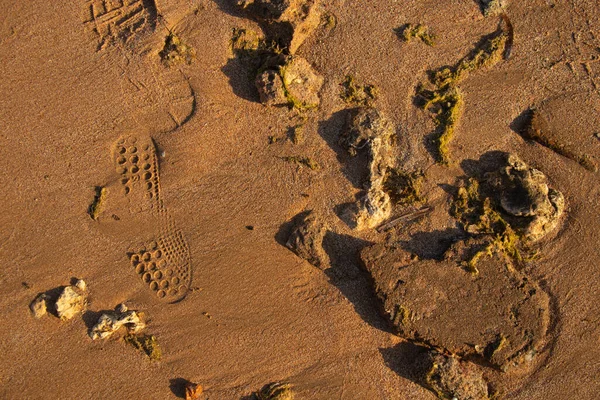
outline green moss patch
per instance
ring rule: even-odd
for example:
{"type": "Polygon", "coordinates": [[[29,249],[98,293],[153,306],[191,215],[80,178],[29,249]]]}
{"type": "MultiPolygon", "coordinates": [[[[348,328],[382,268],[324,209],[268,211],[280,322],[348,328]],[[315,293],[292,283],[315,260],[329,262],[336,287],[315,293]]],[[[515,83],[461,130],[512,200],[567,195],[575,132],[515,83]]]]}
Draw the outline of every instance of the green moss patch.
{"type": "Polygon", "coordinates": [[[342,90],[341,97],[347,104],[369,106],[378,98],[378,90],[374,85],[368,84],[361,84],[351,75],[347,75],[345,79],[341,84],[342,90]]]}
{"type": "Polygon", "coordinates": [[[488,256],[492,256],[496,251],[500,251],[515,261],[521,261],[525,258],[522,253],[528,251],[525,237],[517,233],[509,223],[496,208],[489,197],[482,196],[479,183],[476,179],[470,177],[465,186],[460,187],[451,205],[450,211],[452,216],[457,219],[463,230],[474,235],[489,235],[492,239],[485,245],[474,253],[466,263],[465,268],[474,275],[478,273],[477,266],[478,262],[488,256]]]}
{"type": "Polygon", "coordinates": [[[257,392],[253,394],[252,398],[255,400],[294,400],[294,394],[292,390],[291,385],[282,383],[271,383],[266,385],[257,392]]]}
{"type": "Polygon", "coordinates": [[[95,194],[93,202],[90,205],[88,209],[88,213],[93,220],[97,220],[100,214],[104,208],[105,203],[107,194],[107,189],[104,187],[95,187],[95,194]]]}
{"type": "Polygon", "coordinates": [[[314,160],[310,157],[306,156],[284,156],[286,157],[279,157],[284,161],[295,164],[301,167],[306,167],[311,170],[316,171],[320,170],[320,165],[314,160]]]}
{"type": "Polygon", "coordinates": [[[392,169],[388,174],[384,183],[384,189],[395,204],[406,205],[410,205],[424,201],[421,191],[424,176],[423,172],[419,171],[407,172],[400,169],[392,169]]]}
{"type": "Polygon", "coordinates": [[[162,356],[162,352],[160,347],[154,335],[142,334],[129,334],[124,337],[125,342],[132,346],[138,350],[146,354],[151,360],[156,361],[160,360],[162,356]]]}
{"type": "Polygon", "coordinates": [[[171,32],[167,35],[163,49],[159,54],[163,63],[169,67],[181,64],[190,64],[195,59],[196,55],[195,49],[186,43],[178,36],[171,32]]]}
{"type": "Polygon", "coordinates": [[[395,30],[399,38],[405,42],[409,42],[413,39],[419,39],[424,43],[429,46],[434,46],[436,38],[434,34],[430,33],[429,29],[427,26],[420,24],[407,24],[395,30]]]}
{"type": "Polygon", "coordinates": [[[501,60],[510,35],[503,29],[498,29],[496,32],[486,37],[479,46],[474,49],[470,54],[464,57],[454,66],[441,68],[430,75],[430,85],[419,85],[417,89],[417,95],[421,100],[421,107],[433,113],[437,128],[433,139],[436,150],[435,158],[438,163],[447,165],[451,162],[450,151],[450,144],[455,134],[456,128],[462,116],[464,105],[463,98],[457,86],[462,81],[467,77],[469,73],[482,68],[490,68],[501,60]]]}

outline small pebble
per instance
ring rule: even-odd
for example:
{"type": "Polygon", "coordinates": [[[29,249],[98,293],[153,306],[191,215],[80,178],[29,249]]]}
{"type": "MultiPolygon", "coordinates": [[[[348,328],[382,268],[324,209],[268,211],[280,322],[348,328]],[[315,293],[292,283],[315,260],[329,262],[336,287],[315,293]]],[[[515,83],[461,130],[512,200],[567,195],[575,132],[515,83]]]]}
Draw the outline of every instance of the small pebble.
{"type": "Polygon", "coordinates": [[[81,279],[78,279],[75,284],[75,287],[82,291],[85,291],[87,287],[87,285],[85,281],[81,279]]]}
{"type": "Polygon", "coordinates": [[[128,307],[123,303],[122,303],[117,306],[116,311],[120,313],[124,313],[128,311],[128,307]]]}

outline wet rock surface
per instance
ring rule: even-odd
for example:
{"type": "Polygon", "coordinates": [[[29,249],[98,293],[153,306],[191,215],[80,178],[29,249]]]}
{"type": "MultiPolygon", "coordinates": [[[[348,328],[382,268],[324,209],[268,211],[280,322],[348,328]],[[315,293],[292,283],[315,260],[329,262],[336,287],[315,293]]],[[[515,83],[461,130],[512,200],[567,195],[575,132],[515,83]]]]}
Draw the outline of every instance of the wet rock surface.
{"type": "Polygon", "coordinates": [[[468,356],[482,358],[498,368],[506,369],[529,360],[543,345],[549,323],[549,297],[540,287],[514,268],[510,259],[501,251],[483,247],[487,241],[481,238],[457,243],[446,252],[443,260],[422,260],[393,244],[378,244],[365,249],[361,255],[366,268],[373,279],[376,294],[386,314],[399,335],[407,339],[424,343],[463,357],[468,356]],[[476,253],[480,255],[477,266],[478,274],[472,274],[465,269],[465,263],[476,253]]]}
{"type": "Polygon", "coordinates": [[[321,220],[311,211],[298,220],[289,237],[286,243],[287,247],[300,257],[306,260],[313,265],[320,268],[327,268],[329,260],[327,255],[323,248],[323,240],[327,231],[327,225],[321,220]]]}

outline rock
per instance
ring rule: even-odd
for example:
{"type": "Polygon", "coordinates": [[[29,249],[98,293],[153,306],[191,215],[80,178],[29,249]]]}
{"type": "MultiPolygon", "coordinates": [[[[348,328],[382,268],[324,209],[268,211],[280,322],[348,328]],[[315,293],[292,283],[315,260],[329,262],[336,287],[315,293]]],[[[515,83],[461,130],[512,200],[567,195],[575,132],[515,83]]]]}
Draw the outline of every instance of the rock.
{"type": "Polygon", "coordinates": [[[66,286],[59,296],[55,304],[55,309],[58,317],[64,320],[68,320],[84,310],[85,306],[85,296],[79,292],[78,288],[74,286],[66,286]]]}
{"type": "Polygon", "coordinates": [[[203,387],[200,385],[189,381],[185,383],[185,400],[195,400],[199,398],[199,397],[203,392],[203,387]]]}
{"type": "Polygon", "coordinates": [[[297,57],[292,58],[288,57],[281,66],[269,68],[258,74],[255,81],[255,85],[258,91],[261,103],[270,106],[285,106],[285,105],[299,109],[305,109],[317,107],[320,103],[320,99],[318,94],[323,84],[323,79],[312,67],[307,61],[301,58],[297,57]]]}
{"type": "Polygon", "coordinates": [[[391,217],[392,205],[391,200],[388,194],[382,190],[382,187],[375,187],[377,188],[372,188],[362,197],[351,211],[354,215],[352,216],[354,223],[354,229],[361,231],[367,229],[375,229],[385,221],[391,217]]]}
{"type": "Polygon", "coordinates": [[[399,336],[445,350],[461,357],[479,357],[499,368],[505,369],[526,362],[527,355],[540,350],[543,346],[549,324],[549,299],[547,294],[533,281],[513,267],[510,259],[501,252],[489,247],[492,237],[482,238],[457,243],[447,251],[443,260],[420,260],[412,254],[392,244],[378,244],[362,250],[361,256],[367,270],[373,279],[375,291],[387,316],[399,336]],[[466,267],[467,262],[477,257],[477,275],[470,273],[466,267]]]}
{"type": "Polygon", "coordinates": [[[500,14],[504,12],[508,4],[508,0],[480,0],[481,7],[484,15],[487,16],[492,16],[500,14]]]}
{"type": "Polygon", "coordinates": [[[298,57],[292,57],[280,70],[283,81],[283,85],[288,101],[293,107],[301,109],[314,108],[320,104],[319,92],[324,82],[323,77],[319,75],[305,59],[298,57]]]}
{"type": "Polygon", "coordinates": [[[81,292],[86,291],[87,287],[87,285],[85,281],[81,279],[78,279],[75,284],[74,286],[78,288],[81,292]]]}
{"type": "Polygon", "coordinates": [[[278,70],[268,69],[257,75],[255,82],[255,85],[259,94],[261,103],[268,106],[283,106],[288,105],[288,100],[284,88],[282,79],[278,70]]]}
{"type": "Polygon", "coordinates": [[[489,399],[488,385],[483,376],[481,369],[474,364],[462,361],[453,356],[448,356],[435,351],[430,351],[426,356],[426,363],[428,367],[428,371],[425,377],[425,384],[435,392],[440,399],[481,400],[489,399]]]}
{"type": "Polygon", "coordinates": [[[294,54],[300,46],[315,30],[320,25],[321,13],[320,0],[239,0],[238,5],[248,11],[249,15],[261,23],[269,38],[277,42],[284,48],[288,49],[290,54],[294,54]]]}
{"type": "Polygon", "coordinates": [[[49,298],[46,294],[42,293],[37,296],[30,304],[30,309],[34,317],[38,319],[46,315],[47,311],[47,302],[49,298]]]}
{"type": "Polygon", "coordinates": [[[144,329],[146,325],[142,320],[139,313],[133,310],[128,310],[124,312],[116,311],[110,311],[102,314],[95,325],[90,329],[89,335],[93,340],[100,339],[106,339],[116,332],[122,327],[125,327],[128,334],[134,334],[144,329]]]}
{"type": "Polygon", "coordinates": [[[328,228],[326,224],[322,221],[311,211],[298,221],[291,234],[286,244],[287,247],[300,257],[306,260],[313,265],[320,268],[327,268],[329,260],[327,255],[323,248],[323,240],[328,228]]]}
{"type": "Polygon", "coordinates": [[[369,180],[366,193],[350,211],[351,215],[349,219],[354,221],[354,229],[361,230],[375,228],[390,217],[392,209],[392,202],[385,188],[386,179],[393,165],[393,155],[392,136],[394,132],[393,125],[381,112],[371,107],[356,108],[349,116],[345,130],[341,135],[340,142],[353,156],[366,147],[369,152],[369,180]]]}
{"type": "Polygon", "coordinates": [[[555,189],[549,188],[546,177],[542,172],[527,165],[515,155],[509,154],[506,158],[506,164],[497,171],[486,175],[486,181],[504,212],[513,217],[510,221],[512,227],[531,241],[539,240],[556,228],[564,211],[565,205],[564,196],[555,189]]]}
{"type": "Polygon", "coordinates": [[[358,151],[366,147],[376,138],[380,138],[383,143],[389,142],[394,132],[393,124],[383,115],[383,113],[372,107],[361,107],[353,110],[348,115],[345,128],[340,137],[340,144],[352,155],[356,155],[358,151]]]}

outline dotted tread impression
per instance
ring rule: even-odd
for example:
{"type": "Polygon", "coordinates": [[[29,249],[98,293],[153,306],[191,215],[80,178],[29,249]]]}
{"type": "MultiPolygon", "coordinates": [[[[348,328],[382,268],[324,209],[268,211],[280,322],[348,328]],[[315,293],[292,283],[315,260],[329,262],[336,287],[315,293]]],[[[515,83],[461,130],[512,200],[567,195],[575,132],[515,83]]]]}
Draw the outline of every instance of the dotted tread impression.
{"type": "Polygon", "coordinates": [[[155,145],[150,137],[142,137],[130,136],[118,139],[114,153],[114,158],[116,170],[119,175],[124,195],[129,196],[135,193],[143,193],[145,199],[149,200],[152,210],[159,216],[160,226],[160,233],[157,240],[149,244],[143,248],[130,254],[131,265],[147,287],[156,294],[158,298],[167,302],[175,302],[184,298],[188,293],[192,279],[190,250],[182,232],[175,225],[164,208],[160,195],[158,164],[155,145]]]}

